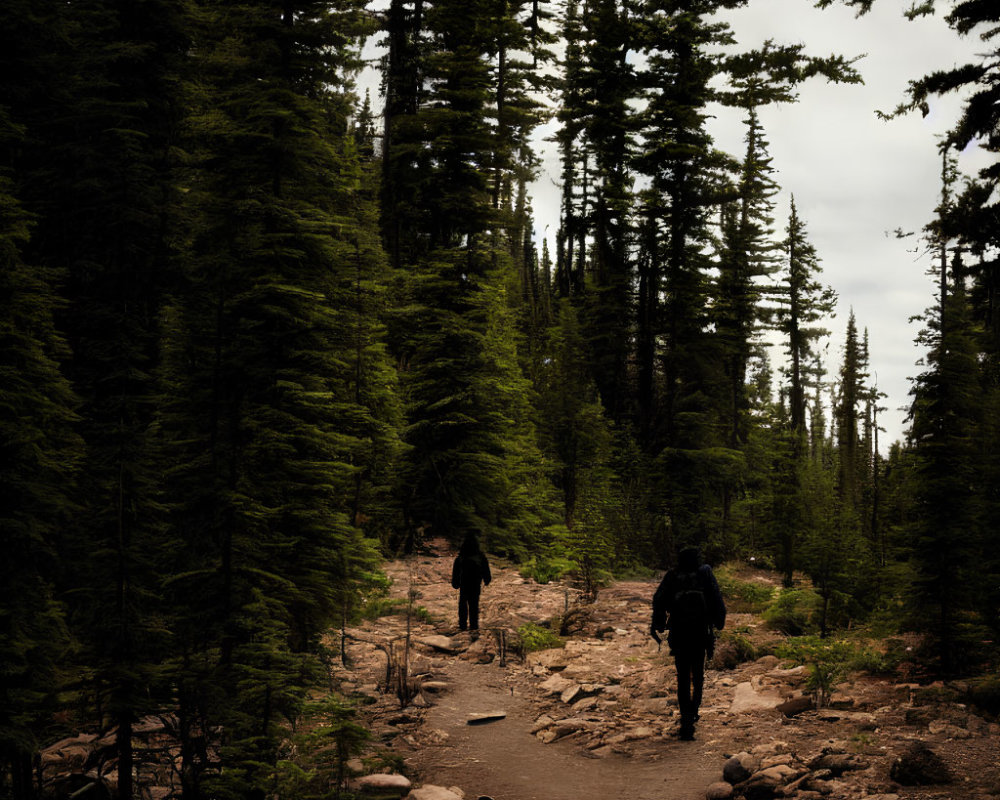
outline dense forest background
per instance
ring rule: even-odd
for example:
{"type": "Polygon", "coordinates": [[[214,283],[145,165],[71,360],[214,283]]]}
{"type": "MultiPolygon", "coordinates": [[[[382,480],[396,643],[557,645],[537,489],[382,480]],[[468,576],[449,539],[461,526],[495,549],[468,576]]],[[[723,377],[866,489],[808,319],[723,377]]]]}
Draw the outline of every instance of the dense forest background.
{"type": "MultiPolygon", "coordinates": [[[[805,80],[859,81],[853,62],[775,43],[749,52],[714,14],[743,0],[392,0],[374,11],[359,0],[212,3],[201,0],[6,0],[0,15],[0,517],[4,540],[0,609],[2,795],[33,797],[37,749],[72,718],[117,731],[120,797],[131,798],[131,724],[154,709],[176,713],[185,797],[265,797],[284,723],[300,717],[331,656],[322,638],[380,588],[379,555],[409,551],[429,532],[456,540],[474,527],[490,552],[519,562],[539,580],[569,574],[590,591],[613,573],[667,567],[678,544],[699,543],[711,562],[747,557],[816,586],[821,633],[866,621],[927,632],[930,663],[946,674],[983,669],[1000,630],[1000,325],[996,162],[971,179],[958,175],[952,153],[973,143],[994,154],[1000,146],[997,7],[975,0],[953,6],[948,24],[994,49],[973,64],[915,79],[898,113],[924,109],[936,94],[968,89],[964,111],[943,143],[939,209],[922,234],[935,256],[937,295],[929,298],[920,339],[928,354],[913,385],[910,434],[883,454],[865,323],[850,316],[843,351],[825,362],[821,345],[834,304],[804,218],[774,219],[775,178],[760,109],[793,100],[805,80]],[[530,183],[538,168],[534,131],[554,113],[563,193],[554,247],[535,241],[530,183]],[[705,128],[713,102],[743,111],[746,149],[721,153],[705,128]],[[364,41],[380,40],[383,110],[354,91],[364,41]],[[770,365],[764,338],[781,342],[781,365],[770,365]]],[[[331,699],[321,712],[352,736],[348,712],[331,699]]]]}

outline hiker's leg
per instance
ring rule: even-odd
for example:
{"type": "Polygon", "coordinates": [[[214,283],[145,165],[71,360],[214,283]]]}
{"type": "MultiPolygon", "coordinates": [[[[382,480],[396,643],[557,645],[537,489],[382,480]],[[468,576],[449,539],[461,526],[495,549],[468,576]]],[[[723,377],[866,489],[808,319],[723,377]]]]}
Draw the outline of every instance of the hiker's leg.
{"type": "Polygon", "coordinates": [[[463,631],[467,629],[467,622],[469,607],[469,602],[465,590],[459,590],[459,628],[463,631]]]}
{"type": "Polygon", "coordinates": [[[682,717],[682,722],[690,716],[691,700],[691,661],[685,648],[675,647],[675,662],[677,674],[677,692],[679,709],[682,717]]]}
{"type": "Polygon", "coordinates": [[[470,628],[473,630],[478,630],[479,626],[479,605],[480,593],[477,591],[468,594],[470,628]]]}
{"type": "Polygon", "coordinates": [[[698,716],[703,694],[705,661],[706,655],[705,650],[701,650],[693,654],[691,664],[692,689],[691,706],[692,717],[696,719],[698,716]]]}

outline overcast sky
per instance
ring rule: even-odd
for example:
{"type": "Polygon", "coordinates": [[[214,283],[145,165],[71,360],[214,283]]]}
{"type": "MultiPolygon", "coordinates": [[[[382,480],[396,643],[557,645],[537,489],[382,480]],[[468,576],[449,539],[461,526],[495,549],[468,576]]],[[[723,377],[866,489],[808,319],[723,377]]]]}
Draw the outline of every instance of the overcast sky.
{"type": "MultiPolygon", "coordinates": [[[[871,370],[886,398],[880,449],[903,437],[910,381],[922,352],[913,344],[920,324],[907,321],[933,303],[933,283],[925,273],[932,264],[928,255],[912,252],[920,246],[915,237],[900,241],[891,234],[898,229],[919,232],[932,217],[940,192],[940,160],[935,143],[956,118],[960,107],[958,97],[933,101],[927,118],[918,113],[886,122],[877,118],[876,110],[891,111],[904,100],[908,82],[934,70],[966,63],[977,51],[978,40],[957,37],[938,16],[907,22],[898,0],[879,0],[871,13],[861,17],[843,6],[818,11],[808,0],[751,0],[748,7],[726,15],[742,48],[758,47],[768,38],[779,44],[805,44],[810,55],[866,56],[855,64],[866,85],[836,85],[817,78],[802,88],[799,103],[764,109],[761,114],[782,193],[777,197],[776,230],[783,237],[791,194],[822,261],[825,279],[839,294],[838,316],[831,320],[827,367],[834,375],[839,368],[848,315],[853,306],[859,328],[870,331],[871,370]]],[[[559,173],[555,152],[546,152],[544,172],[534,188],[538,233],[552,240],[558,223],[558,190],[552,178],[559,173]]],[[[719,147],[738,156],[744,149],[740,111],[721,109],[709,128],[719,147]]],[[[970,173],[985,162],[980,152],[962,155],[959,167],[970,173]]]]}

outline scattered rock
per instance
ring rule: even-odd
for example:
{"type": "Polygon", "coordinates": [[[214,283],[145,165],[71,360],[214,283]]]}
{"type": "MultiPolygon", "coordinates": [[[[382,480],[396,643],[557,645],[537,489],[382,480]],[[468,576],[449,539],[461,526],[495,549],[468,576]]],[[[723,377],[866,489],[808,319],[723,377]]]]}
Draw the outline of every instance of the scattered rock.
{"type": "Polygon", "coordinates": [[[561,675],[553,675],[539,685],[539,688],[547,695],[561,695],[568,689],[577,684],[561,675]]]}
{"type": "Polygon", "coordinates": [[[946,784],[952,782],[953,778],[947,767],[938,755],[926,743],[919,741],[912,741],[907,746],[895,759],[890,768],[890,777],[895,781],[905,786],[918,786],[946,784]]]}
{"type": "Polygon", "coordinates": [[[463,800],[461,795],[447,788],[431,784],[425,784],[424,786],[413,790],[406,796],[406,800],[463,800]]]}
{"type": "Polygon", "coordinates": [[[530,730],[531,734],[536,734],[554,724],[555,720],[550,716],[545,713],[538,718],[533,726],[530,730]]]}
{"type": "Polygon", "coordinates": [[[501,710],[470,714],[467,719],[467,725],[480,725],[501,720],[506,718],[506,712],[501,710]]]}
{"type": "Polygon", "coordinates": [[[643,712],[655,714],[668,714],[670,711],[670,699],[665,697],[657,698],[645,698],[637,701],[635,705],[637,709],[643,712]]]}
{"type": "Polygon", "coordinates": [[[840,753],[829,753],[820,756],[812,761],[809,766],[815,770],[828,770],[832,776],[838,777],[848,771],[866,769],[869,765],[868,761],[861,757],[840,753]]]}
{"type": "Polygon", "coordinates": [[[730,800],[734,794],[733,786],[729,783],[723,781],[714,783],[707,787],[705,795],[706,800],[730,800]]]}
{"type": "Polygon", "coordinates": [[[749,778],[755,770],[759,768],[761,761],[745,751],[732,756],[726,762],[723,768],[723,780],[733,785],[741,783],[749,778]]]}
{"type": "Polygon", "coordinates": [[[565,736],[585,730],[590,730],[594,728],[594,724],[587,720],[578,718],[566,718],[568,719],[557,720],[549,730],[555,734],[555,738],[561,738],[565,736]]]}
{"type": "Polygon", "coordinates": [[[376,792],[383,793],[398,792],[400,797],[406,794],[412,787],[411,781],[403,775],[395,774],[373,774],[358,778],[355,782],[355,788],[360,792],[372,793],[376,792]]]}
{"type": "Polygon", "coordinates": [[[945,720],[934,720],[929,724],[928,729],[931,734],[935,735],[939,734],[951,739],[967,739],[972,738],[973,734],[967,729],[951,723],[945,720]]]}
{"type": "Polygon", "coordinates": [[[651,738],[656,735],[656,731],[648,726],[641,726],[623,732],[612,737],[607,741],[611,744],[618,744],[651,738]]]}
{"type": "Polygon", "coordinates": [[[800,695],[791,698],[781,703],[775,707],[781,713],[790,718],[809,710],[813,709],[815,705],[813,698],[807,695],[800,695]]]}
{"type": "Polygon", "coordinates": [[[775,766],[792,764],[795,760],[794,756],[789,753],[783,753],[766,757],[761,762],[760,769],[764,770],[775,766]]]}
{"type": "Polygon", "coordinates": [[[573,713],[579,713],[593,709],[598,705],[599,701],[597,697],[591,696],[578,700],[572,704],[573,713]]]}
{"type": "Polygon", "coordinates": [[[850,708],[855,706],[857,701],[854,697],[844,692],[838,692],[831,693],[829,700],[830,705],[840,708],[850,708]]]}
{"type": "Polygon", "coordinates": [[[739,714],[753,711],[768,710],[774,709],[783,702],[783,698],[776,693],[760,692],[754,689],[750,682],[743,682],[736,685],[733,699],[729,709],[730,713],[739,714]]]}
{"type": "Polygon", "coordinates": [[[561,693],[560,698],[562,702],[567,704],[571,703],[581,695],[581,686],[578,684],[573,684],[568,687],[561,693]]]}
{"type": "Polygon", "coordinates": [[[458,654],[462,652],[467,648],[463,646],[457,645],[448,637],[443,635],[428,635],[417,637],[413,640],[416,644],[425,646],[434,650],[452,655],[458,654]]]}

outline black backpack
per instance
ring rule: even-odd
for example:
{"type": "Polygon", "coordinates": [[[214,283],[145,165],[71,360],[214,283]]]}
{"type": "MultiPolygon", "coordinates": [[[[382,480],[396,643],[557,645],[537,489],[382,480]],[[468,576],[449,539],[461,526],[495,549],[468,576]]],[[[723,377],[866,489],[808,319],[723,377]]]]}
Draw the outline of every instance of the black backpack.
{"type": "Polygon", "coordinates": [[[670,627],[672,632],[683,637],[700,637],[708,630],[709,624],[708,610],[702,577],[697,571],[686,573],[677,573],[674,596],[670,618],[670,627]]]}

